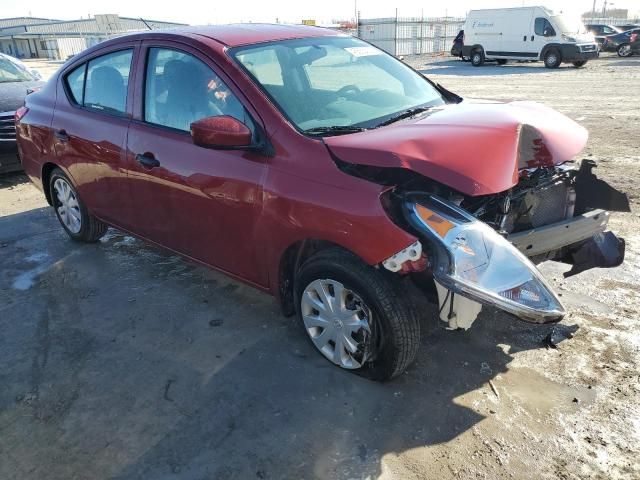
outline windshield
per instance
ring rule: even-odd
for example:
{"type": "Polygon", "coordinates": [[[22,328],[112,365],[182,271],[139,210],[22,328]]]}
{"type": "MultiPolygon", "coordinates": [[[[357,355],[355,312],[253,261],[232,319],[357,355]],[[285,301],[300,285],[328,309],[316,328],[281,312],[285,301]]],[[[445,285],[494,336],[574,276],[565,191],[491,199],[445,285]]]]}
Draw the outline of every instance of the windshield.
{"type": "Polygon", "coordinates": [[[15,82],[32,81],[36,79],[26,68],[15,62],[5,57],[0,56],[0,83],[15,82]]]}
{"type": "Polygon", "coordinates": [[[339,131],[358,131],[355,127],[373,128],[406,111],[443,104],[444,100],[438,91],[422,76],[391,56],[364,42],[352,37],[320,37],[276,42],[232,49],[231,53],[236,59],[274,101],[287,118],[301,131],[328,130],[333,134],[339,131]]]}
{"type": "Polygon", "coordinates": [[[555,15],[551,17],[554,23],[559,29],[561,33],[568,34],[584,34],[588,33],[584,24],[579,18],[575,17],[576,18],[563,15],[555,15]]]}

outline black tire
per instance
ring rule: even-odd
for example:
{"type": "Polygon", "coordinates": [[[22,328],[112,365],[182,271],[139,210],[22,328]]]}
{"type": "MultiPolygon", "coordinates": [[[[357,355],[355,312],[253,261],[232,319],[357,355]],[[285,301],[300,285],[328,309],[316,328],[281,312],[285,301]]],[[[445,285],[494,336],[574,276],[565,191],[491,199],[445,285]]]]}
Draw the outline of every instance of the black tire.
{"type": "Polygon", "coordinates": [[[628,57],[632,55],[632,52],[629,44],[623,44],[618,46],[617,51],[617,55],[624,58],[628,57]]]}
{"type": "Polygon", "coordinates": [[[554,69],[559,67],[562,61],[560,52],[556,48],[551,48],[545,53],[544,60],[545,67],[550,69],[554,69]]]}
{"type": "Polygon", "coordinates": [[[478,67],[483,65],[485,61],[484,51],[480,49],[476,49],[471,52],[471,62],[474,67],[478,67]]]}
{"type": "Polygon", "coordinates": [[[108,226],[88,213],[87,209],[77,193],[73,184],[60,168],[56,168],[51,173],[49,186],[49,190],[53,207],[56,215],[61,225],[70,238],[76,241],[90,243],[98,241],[108,231],[108,226]],[[56,180],[62,180],[68,184],[77,202],[80,216],[80,229],[76,232],[71,231],[67,226],[60,215],[59,208],[61,204],[54,187],[56,180]]]}
{"type": "Polygon", "coordinates": [[[582,66],[586,65],[587,61],[575,61],[571,63],[573,63],[574,67],[579,68],[584,67],[582,66]]]}
{"type": "Polygon", "coordinates": [[[496,61],[498,65],[503,65],[507,64],[508,60],[506,59],[497,59],[496,61]]]}
{"type": "Polygon", "coordinates": [[[338,248],[331,248],[315,254],[305,262],[297,273],[294,285],[294,294],[297,318],[310,342],[313,343],[304,325],[302,314],[302,295],[306,288],[315,280],[328,279],[342,283],[344,287],[359,296],[371,312],[371,333],[367,338],[363,350],[371,352],[360,368],[349,370],[373,380],[380,381],[389,380],[401,374],[415,359],[420,343],[420,324],[418,312],[412,297],[384,272],[368,265],[352,254],[338,248]]]}

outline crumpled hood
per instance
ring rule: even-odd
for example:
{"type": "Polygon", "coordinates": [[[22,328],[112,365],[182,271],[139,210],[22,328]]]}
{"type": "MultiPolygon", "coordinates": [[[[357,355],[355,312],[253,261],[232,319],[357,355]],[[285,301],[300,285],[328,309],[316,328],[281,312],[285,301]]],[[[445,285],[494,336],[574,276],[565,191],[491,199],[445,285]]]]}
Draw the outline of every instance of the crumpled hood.
{"type": "Polygon", "coordinates": [[[369,166],[407,168],[468,195],[480,195],[493,194],[507,190],[517,183],[519,169],[559,164],[571,159],[584,148],[588,137],[587,130],[559,112],[535,102],[494,103],[465,101],[459,104],[433,108],[428,115],[417,120],[402,121],[388,126],[349,135],[326,137],[324,141],[333,154],[343,162],[369,166]]]}

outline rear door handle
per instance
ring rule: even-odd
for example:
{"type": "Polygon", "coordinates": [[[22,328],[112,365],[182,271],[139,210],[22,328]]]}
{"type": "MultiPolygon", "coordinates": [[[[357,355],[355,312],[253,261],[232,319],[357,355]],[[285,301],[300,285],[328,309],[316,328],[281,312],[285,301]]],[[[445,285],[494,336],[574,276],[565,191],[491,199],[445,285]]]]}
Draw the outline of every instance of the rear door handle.
{"type": "Polygon", "coordinates": [[[135,158],[137,162],[145,167],[149,168],[160,167],[160,162],[150,153],[146,153],[144,154],[137,154],[135,158]]]}
{"type": "Polygon", "coordinates": [[[523,36],[523,41],[527,41],[527,36],[525,36],[527,35],[523,36]]]}
{"type": "Polygon", "coordinates": [[[55,138],[62,142],[67,142],[71,139],[67,133],[64,129],[61,129],[54,132],[54,134],[55,138]]]}

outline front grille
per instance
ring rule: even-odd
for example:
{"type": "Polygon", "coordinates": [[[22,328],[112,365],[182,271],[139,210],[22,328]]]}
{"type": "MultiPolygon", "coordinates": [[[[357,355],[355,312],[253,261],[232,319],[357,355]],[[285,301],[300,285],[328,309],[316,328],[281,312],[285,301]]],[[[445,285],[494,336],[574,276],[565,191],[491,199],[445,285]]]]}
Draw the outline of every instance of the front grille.
{"type": "Polygon", "coordinates": [[[16,135],[15,121],[14,118],[15,112],[0,112],[0,142],[4,142],[15,141],[16,135]]]}

